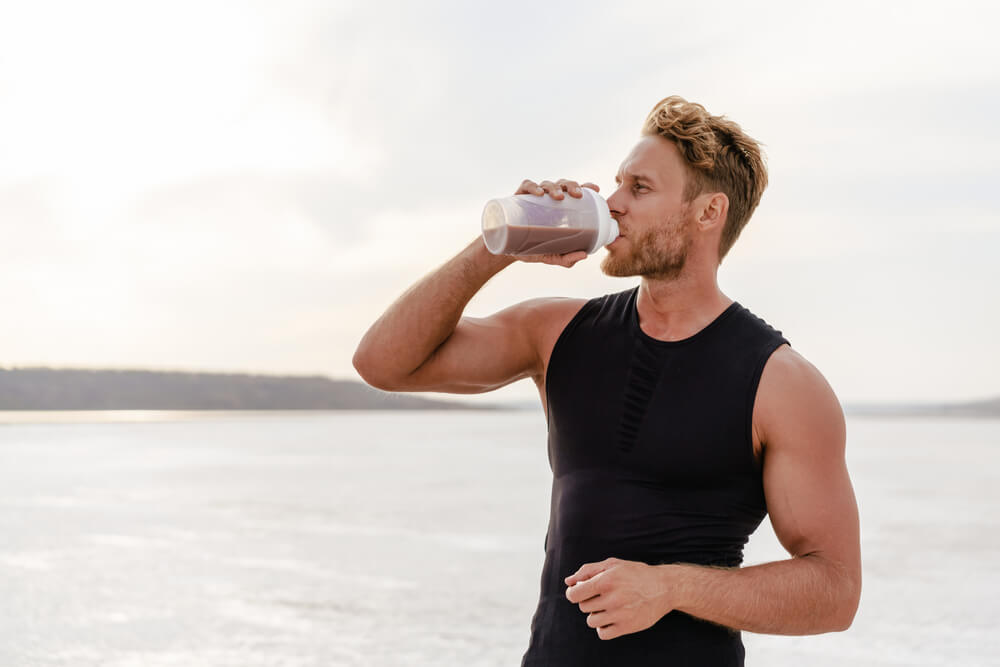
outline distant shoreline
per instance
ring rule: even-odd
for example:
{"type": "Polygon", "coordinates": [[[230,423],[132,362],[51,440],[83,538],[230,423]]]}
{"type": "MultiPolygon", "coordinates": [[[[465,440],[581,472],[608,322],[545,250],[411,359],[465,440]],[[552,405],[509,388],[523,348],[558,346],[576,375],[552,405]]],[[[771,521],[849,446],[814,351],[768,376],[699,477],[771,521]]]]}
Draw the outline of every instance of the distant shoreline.
{"type": "MultiPolygon", "coordinates": [[[[13,425],[104,424],[195,422],[205,422],[235,420],[277,420],[291,418],[307,418],[342,417],[351,415],[378,414],[378,410],[201,410],[6,410],[0,409],[0,427],[13,425]]],[[[399,414],[416,414],[439,415],[443,413],[454,414],[473,414],[477,412],[495,414],[499,411],[494,408],[473,408],[461,411],[428,409],[420,410],[384,410],[380,412],[399,414]]]]}
{"type": "MultiPolygon", "coordinates": [[[[129,370],[26,368],[0,368],[0,413],[89,412],[162,412],[175,414],[186,412],[214,414],[259,412],[263,413],[385,410],[534,410],[540,407],[537,403],[524,401],[508,403],[474,403],[379,391],[355,380],[337,380],[320,376],[293,376],[129,370]]],[[[905,418],[920,417],[949,418],[1000,418],[1000,398],[973,402],[921,404],[908,403],[848,403],[843,407],[849,417],[905,418]]]]}
{"type": "MultiPolygon", "coordinates": [[[[0,409],[0,426],[40,424],[97,424],[154,423],[237,420],[342,417],[354,414],[390,413],[399,414],[463,414],[508,412],[517,413],[529,412],[525,407],[500,405],[484,407],[472,406],[463,410],[445,409],[335,409],[325,410],[321,409],[227,410],[14,410],[0,409]]],[[[986,414],[883,413],[845,410],[848,419],[905,421],[930,419],[979,420],[1000,419],[998,415],[986,414]]]]}
{"type": "Polygon", "coordinates": [[[285,376],[220,373],[167,372],[143,370],[108,370],[29,368],[0,369],[0,411],[262,411],[387,410],[476,410],[503,409],[498,406],[428,398],[418,396],[380,391],[354,380],[335,380],[320,376],[285,376]]]}
{"type": "Polygon", "coordinates": [[[877,418],[931,418],[996,419],[1000,418],[1000,401],[994,400],[971,403],[941,404],[856,404],[845,406],[845,412],[848,416],[862,418],[868,417],[877,418]]]}

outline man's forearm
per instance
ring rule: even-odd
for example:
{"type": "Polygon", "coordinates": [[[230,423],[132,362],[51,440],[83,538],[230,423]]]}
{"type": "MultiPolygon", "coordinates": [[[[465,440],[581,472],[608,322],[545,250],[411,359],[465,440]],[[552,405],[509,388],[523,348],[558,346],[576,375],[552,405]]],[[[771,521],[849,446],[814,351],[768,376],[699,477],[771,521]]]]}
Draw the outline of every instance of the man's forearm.
{"type": "Polygon", "coordinates": [[[725,569],[686,565],[663,565],[664,582],[674,602],[672,607],[696,617],[735,629],[759,633],[801,635],[844,630],[850,626],[857,608],[860,591],[860,581],[854,581],[846,569],[818,555],[807,556],[743,568],[725,569]]]}
{"type": "Polygon", "coordinates": [[[489,279],[514,261],[512,257],[492,255],[487,251],[481,238],[477,238],[455,257],[411,287],[389,307],[365,334],[354,356],[354,365],[366,380],[373,385],[388,388],[403,380],[421,366],[454,331],[467,304],[489,279]]]}

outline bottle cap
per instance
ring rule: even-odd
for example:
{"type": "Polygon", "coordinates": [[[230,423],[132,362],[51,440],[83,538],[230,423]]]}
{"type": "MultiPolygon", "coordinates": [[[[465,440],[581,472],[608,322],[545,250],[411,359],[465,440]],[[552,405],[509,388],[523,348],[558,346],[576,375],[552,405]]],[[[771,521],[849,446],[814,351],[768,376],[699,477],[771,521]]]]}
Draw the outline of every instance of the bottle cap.
{"type": "Polygon", "coordinates": [[[609,207],[605,199],[597,193],[589,188],[581,187],[584,197],[589,199],[593,204],[597,213],[598,221],[598,233],[593,246],[587,250],[588,254],[595,252],[599,248],[608,245],[618,237],[620,232],[617,221],[611,217],[609,207]]]}

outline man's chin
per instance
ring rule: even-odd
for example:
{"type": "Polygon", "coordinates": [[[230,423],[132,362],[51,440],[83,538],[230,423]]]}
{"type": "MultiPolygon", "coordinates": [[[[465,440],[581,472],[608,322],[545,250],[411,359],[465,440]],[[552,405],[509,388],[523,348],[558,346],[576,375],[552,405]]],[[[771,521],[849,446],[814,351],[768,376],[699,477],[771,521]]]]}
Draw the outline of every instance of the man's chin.
{"type": "Polygon", "coordinates": [[[686,263],[686,257],[669,264],[665,263],[655,268],[649,264],[635,258],[616,258],[610,254],[602,261],[600,267],[604,274],[611,277],[625,277],[640,276],[644,278],[662,280],[676,279],[682,272],[686,263]],[[628,261],[630,259],[636,261],[628,261]]]}
{"type": "Polygon", "coordinates": [[[628,277],[637,275],[634,267],[613,257],[610,253],[603,260],[600,265],[602,272],[606,275],[613,277],[628,277]]]}

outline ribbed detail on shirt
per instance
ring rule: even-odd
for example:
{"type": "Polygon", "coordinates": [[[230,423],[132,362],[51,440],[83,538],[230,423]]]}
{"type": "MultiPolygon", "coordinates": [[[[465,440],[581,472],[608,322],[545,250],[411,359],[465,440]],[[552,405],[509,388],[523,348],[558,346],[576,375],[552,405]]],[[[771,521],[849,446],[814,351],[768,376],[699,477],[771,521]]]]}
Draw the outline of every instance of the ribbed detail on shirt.
{"type": "Polygon", "coordinates": [[[653,394],[660,377],[661,367],[657,360],[656,352],[646,340],[638,337],[633,348],[626,384],[623,394],[623,407],[621,420],[618,427],[618,447],[621,452],[628,453],[634,448],[653,394]]]}

